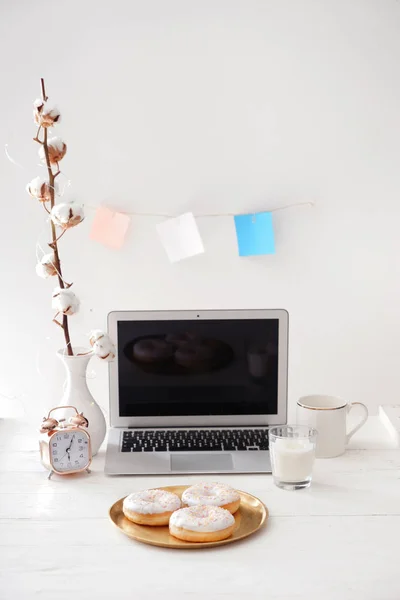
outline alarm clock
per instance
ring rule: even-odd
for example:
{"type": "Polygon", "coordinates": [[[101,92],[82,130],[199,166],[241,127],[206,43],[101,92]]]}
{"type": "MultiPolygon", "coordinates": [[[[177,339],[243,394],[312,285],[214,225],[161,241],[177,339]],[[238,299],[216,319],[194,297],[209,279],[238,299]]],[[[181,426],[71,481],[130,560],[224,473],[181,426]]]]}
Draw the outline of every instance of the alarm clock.
{"type": "Polygon", "coordinates": [[[48,479],[55,473],[59,475],[66,475],[83,471],[91,472],[89,468],[92,459],[90,435],[86,429],[88,426],[88,420],[72,406],[60,406],[50,410],[47,417],[44,417],[40,430],[40,438],[39,442],[41,459],[42,464],[50,471],[48,479]],[[74,410],[76,414],[70,418],[68,422],[64,419],[57,420],[50,415],[56,410],[70,408],[74,410]]]}

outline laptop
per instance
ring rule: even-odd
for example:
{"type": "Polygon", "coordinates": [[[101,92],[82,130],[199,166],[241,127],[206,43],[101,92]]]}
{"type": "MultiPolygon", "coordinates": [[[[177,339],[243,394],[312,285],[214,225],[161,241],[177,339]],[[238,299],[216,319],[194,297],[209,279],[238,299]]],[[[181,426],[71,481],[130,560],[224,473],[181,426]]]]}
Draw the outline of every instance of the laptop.
{"type": "Polygon", "coordinates": [[[288,313],[284,310],[200,310],[190,311],[111,312],[108,317],[108,330],[117,347],[117,358],[109,366],[110,398],[110,426],[104,472],[110,475],[132,474],[233,473],[254,473],[271,472],[268,448],[268,426],[287,423],[288,313]]]}

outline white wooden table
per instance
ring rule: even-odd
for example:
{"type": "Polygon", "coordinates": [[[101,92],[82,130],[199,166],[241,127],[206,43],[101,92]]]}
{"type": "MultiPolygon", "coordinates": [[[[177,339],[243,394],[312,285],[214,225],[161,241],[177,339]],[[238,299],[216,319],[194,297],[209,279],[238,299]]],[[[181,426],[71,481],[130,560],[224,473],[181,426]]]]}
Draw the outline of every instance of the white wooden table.
{"type": "Polygon", "coordinates": [[[48,480],[39,460],[37,434],[18,421],[0,420],[0,600],[60,600],[135,599],[241,600],[245,599],[400,600],[400,450],[394,449],[377,417],[373,417],[352,441],[351,449],[341,458],[316,461],[314,480],[311,489],[292,492],[277,489],[268,475],[219,476],[219,480],[226,481],[261,498],[271,511],[268,526],[258,534],[241,542],[215,549],[171,550],[144,545],[129,539],[117,530],[108,519],[108,509],[114,501],[132,491],[145,487],[190,483],[200,477],[106,477],[103,472],[104,451],[94,458],[92,474],[48,480]]]}

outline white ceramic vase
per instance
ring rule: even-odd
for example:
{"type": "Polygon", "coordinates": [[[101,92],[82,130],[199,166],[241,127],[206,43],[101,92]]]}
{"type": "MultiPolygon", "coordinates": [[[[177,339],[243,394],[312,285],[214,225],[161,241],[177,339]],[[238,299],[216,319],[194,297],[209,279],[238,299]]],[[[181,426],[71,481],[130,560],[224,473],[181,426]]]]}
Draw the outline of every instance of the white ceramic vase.
{"type": "MultiPolygon", "coordinates": [[[[78,354],[88,352],[83,348],[74,348],[74,356],[69,356],[64,349],[57,352],[57,355],[63,363],[65,367],[67,376],[66,384],[63,396],[59,406],[71,405],[77,408],[78,412],[83,412],[89,423],[88,430],[91,439],[92,455],[94,456],[98,451],[106,435],[106,421],[103,413],[88,389],[86,375],[87,366],[93,355],[89,354],[79,356],[78,354]]],[[[61,417],[69,418],[73,413],[69,410],[59,410],[56,417],[61,417]]]]}

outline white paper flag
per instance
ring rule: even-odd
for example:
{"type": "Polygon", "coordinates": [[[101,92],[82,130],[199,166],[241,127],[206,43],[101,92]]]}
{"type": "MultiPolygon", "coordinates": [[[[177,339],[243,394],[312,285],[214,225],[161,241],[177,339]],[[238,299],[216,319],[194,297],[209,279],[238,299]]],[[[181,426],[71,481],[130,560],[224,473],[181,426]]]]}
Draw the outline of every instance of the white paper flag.
{"type": "Polygon", "coordinates": [[[169,219],[157,225],[156,226],[157,232],[166,251],[169,259],[172,263],[204,252],[202,240],[193,214],[189,212],[174,218],[169,219]]]}

